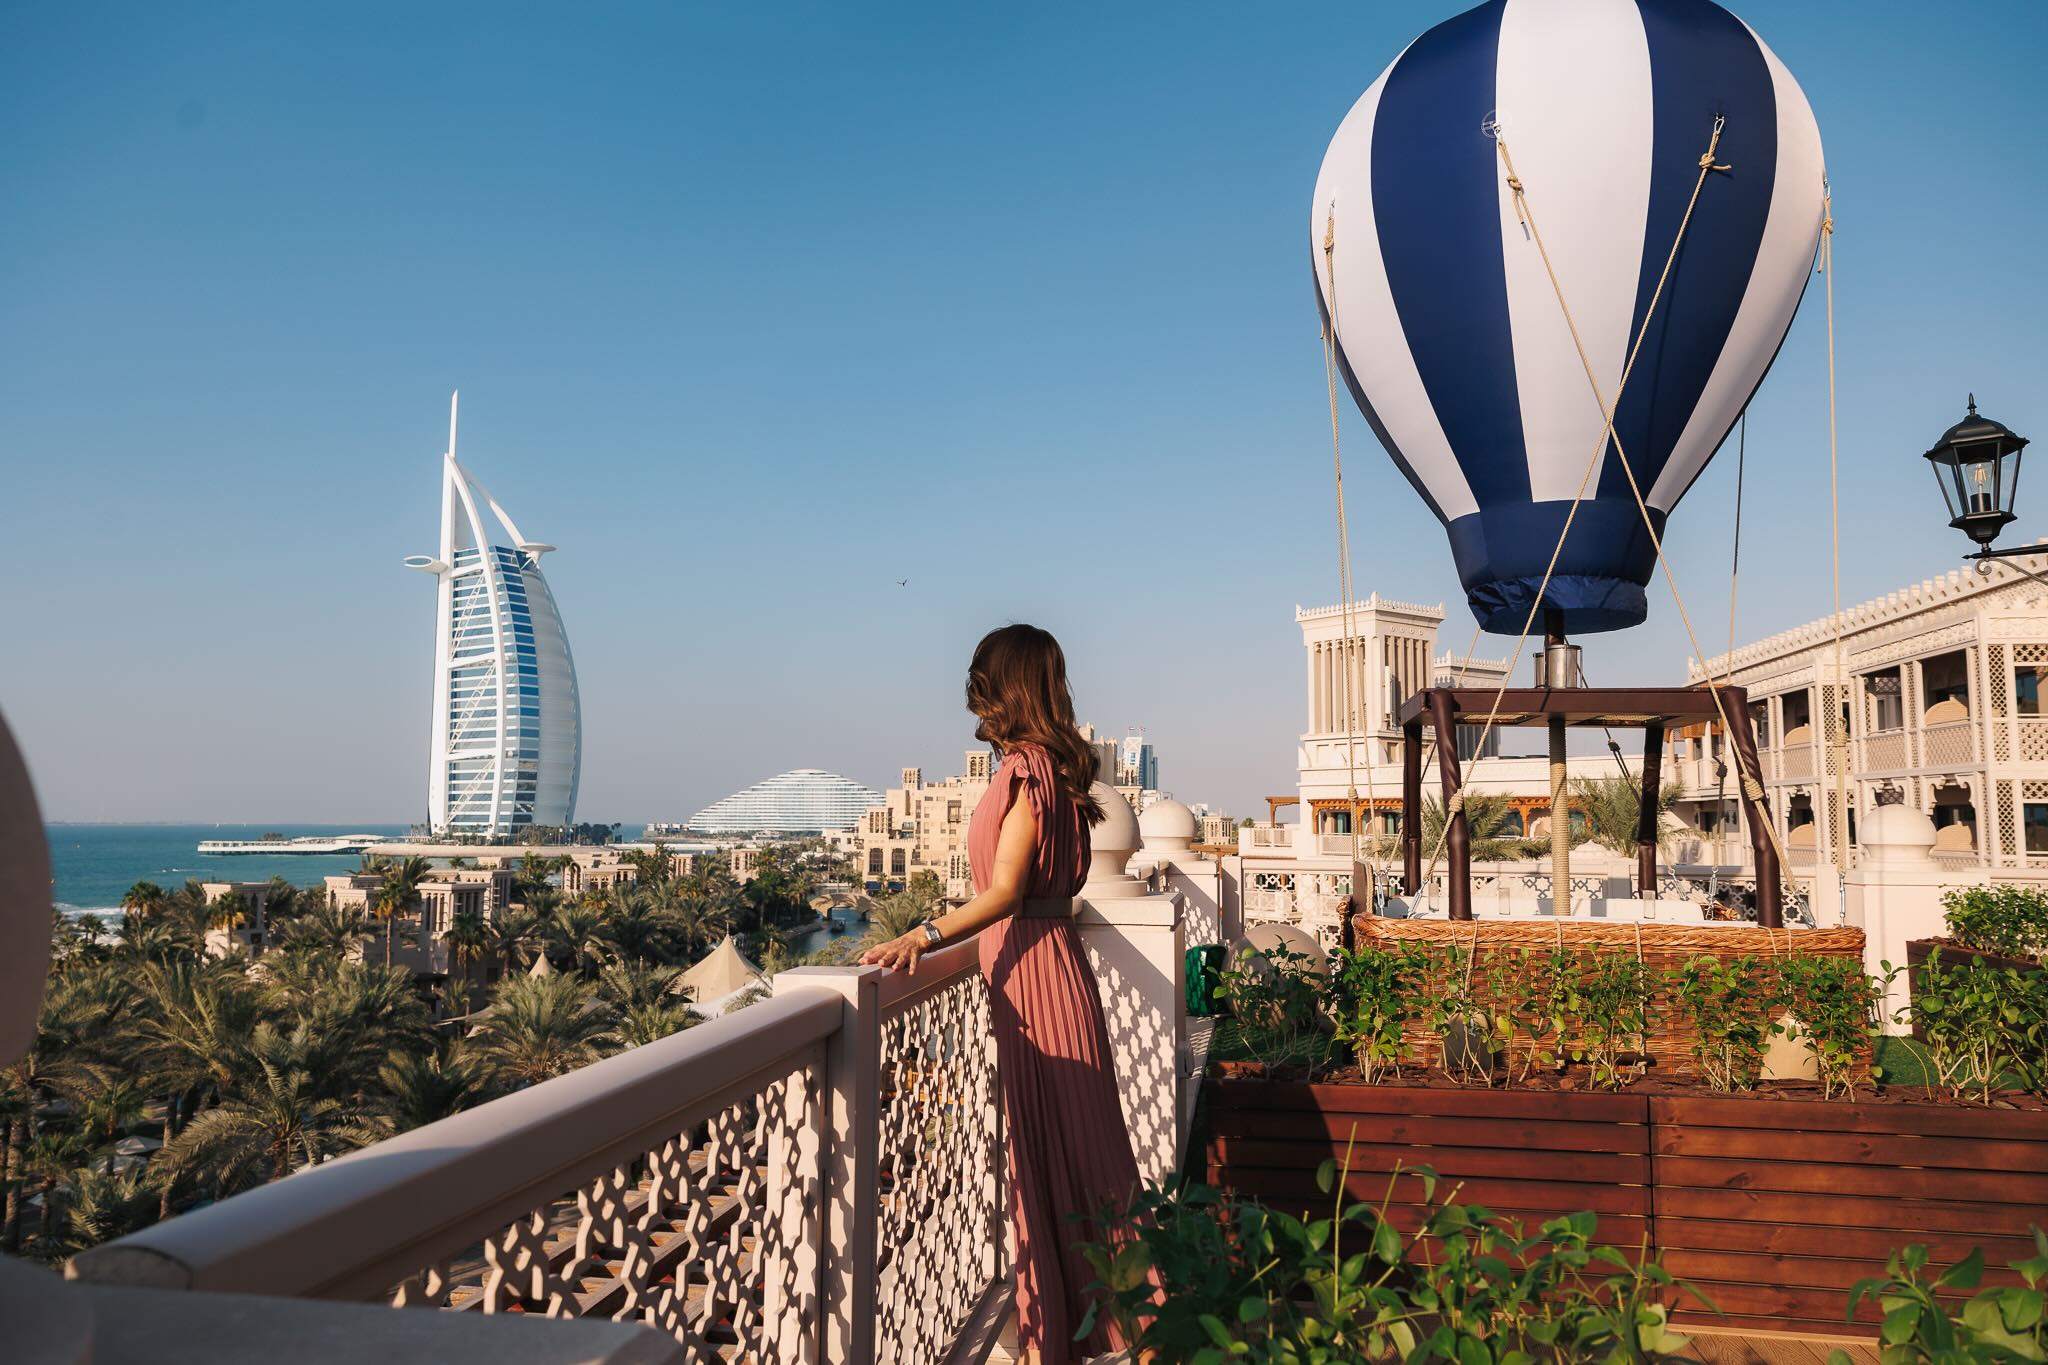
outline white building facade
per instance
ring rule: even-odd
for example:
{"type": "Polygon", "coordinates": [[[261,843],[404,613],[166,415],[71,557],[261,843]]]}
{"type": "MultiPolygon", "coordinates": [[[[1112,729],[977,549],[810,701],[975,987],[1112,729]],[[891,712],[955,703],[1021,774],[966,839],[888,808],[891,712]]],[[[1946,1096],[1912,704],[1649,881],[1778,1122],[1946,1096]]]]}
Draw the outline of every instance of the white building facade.
{"type": "Polygon", "coordinates": [[[409,557],[404,563],[436,577],[437,595],[428,801],[430,826],[435,833],[505,837],[531,826],[572,825],[580,773],[580,703],[571,653],[558,609],[538,565],[553,546],[525,539],[503,509],[455,458],[455,426],[452,406],[450,440],[443,460],[440,544],[436,554],[409,557]]]}
{"type": "Polygon", "coordinates": [[[711,804],[692,817],[685,827],[688,831],[709,834],[749,834],[765,831],[778,834],[809,834],[856,828],[865,812],[881,800],[874,790],[841,775],[822,770],[805,768],[778,774],[711,804]]]}

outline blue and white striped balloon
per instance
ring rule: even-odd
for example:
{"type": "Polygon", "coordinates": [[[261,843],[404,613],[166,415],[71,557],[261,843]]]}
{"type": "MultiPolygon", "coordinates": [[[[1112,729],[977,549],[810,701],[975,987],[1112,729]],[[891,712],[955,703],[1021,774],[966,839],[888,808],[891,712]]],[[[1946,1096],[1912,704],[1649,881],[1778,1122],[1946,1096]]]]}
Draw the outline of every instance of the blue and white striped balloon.
{"type": "MultiPolygon", "coordinates": [[[[1446,527],[1469,602],[1485,630],[1519,633],[1604,423],[1536,246],[1518,220],[1491,128],[1504,136],[1606,400],[1611,402],[1694,187],[1716,116],[1725,118],[1716,158],[1729,168],[1709,175],[1617,410],[1615,427],[1659,527],[1730,431],[1781,346],[1809,277],[1823,216],[1824,167],[1817,123],[1797,82],[1748,25],[1708,0],[1493,0],[1426,31],[1364,93],[1336,131],[1317,178],[1310,228],[1320,305],[1333,322],[1341,372],[1382,443],[1446,527]],[[1333,221],[1335,283],[1323,243],[1333,221]]],[[[1542,603],[1576,633],[1619,629],[1643,621],[1654,551],[1610,441],[1542,603]]]]}

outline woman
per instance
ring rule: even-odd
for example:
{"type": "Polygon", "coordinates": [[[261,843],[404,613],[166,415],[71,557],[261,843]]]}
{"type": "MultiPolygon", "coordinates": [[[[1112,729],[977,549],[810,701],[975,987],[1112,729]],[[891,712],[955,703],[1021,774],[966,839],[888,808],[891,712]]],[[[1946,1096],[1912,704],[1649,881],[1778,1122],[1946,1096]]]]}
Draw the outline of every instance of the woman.
{"type": "Polygon", "coordinates": [[[976,737],[997,747],[1004,757],[973,814],[968,844],[976,896],[965,905],[865,953],[860,961],[912,971],[923,952],[978,932],[980,967],[989,984],[1007,1126],[1010,1209],[1017,1245],[1015,1302],[1020,1346],[1030,1363],[1056,1365],[1122,1346],[1106,1323],[1084,1344],[1074,1342],[1095,1276],[1076,1248],[1094,1235],[1071,1220],[1128,1200],[1139,1179],[1122,1113],[1100,997],[1072,918],[1074,897],[1087,877],[1091,828],[1104,814],[1091,792],[1095,754],[1077,730],[1062,651],[1050,633],[1021,623],[990,632],[976,649],[967,678],[967,706],[979,719],[976,737]]]}

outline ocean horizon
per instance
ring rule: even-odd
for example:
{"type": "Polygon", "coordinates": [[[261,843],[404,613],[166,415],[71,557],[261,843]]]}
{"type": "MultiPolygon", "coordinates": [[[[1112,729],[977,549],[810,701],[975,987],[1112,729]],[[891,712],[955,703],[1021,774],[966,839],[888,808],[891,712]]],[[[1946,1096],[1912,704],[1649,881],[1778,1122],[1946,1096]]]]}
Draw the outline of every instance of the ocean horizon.
{"type": "Polygon", "coordinates": [[[196,844],[209,839],[253,839],[274,831],[287,837],[356,834],[404,835],[410,826],[406,823],[328,824],[271,823],[256,824],[153,822],[49,822],[46,827],[52,862],[52,898],[58,911],[70,914],[118,915],[121,898],[138,881],[152,881],[172,890],[189,880],[265,881],[276,875],[298,885],[318,884],[325,876],[348,872],[359,864],[359,855],[199,855],[196,844]]]}

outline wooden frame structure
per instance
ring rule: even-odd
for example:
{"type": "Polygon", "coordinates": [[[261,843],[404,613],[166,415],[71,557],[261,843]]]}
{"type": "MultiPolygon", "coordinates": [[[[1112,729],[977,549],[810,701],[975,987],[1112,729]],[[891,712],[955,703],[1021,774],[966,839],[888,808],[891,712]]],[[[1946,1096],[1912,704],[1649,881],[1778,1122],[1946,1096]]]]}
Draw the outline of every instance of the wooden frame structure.
{"type": "MultiPolygon", "coordinates": [[[[1403,885],[1407,895],[1419,894],[1423,877],[1421,819],[1424,726],[1434,729],[1443,802],[1449,811],[1463,781],[1455,737],[1457,724],[1482,724],[1490,713],[1495,726],[1546,727],[1558,720],[1568,727],[1641,727],[1645,736],[1638,841],[1638,894],[1652,898],[1657,883],[1658,805],[1663,739],[1668,727],[1728,717],[1737,759],[1738,787],[1756,867],[1758,922],[1767,927],[1782,927],[1781,875],[1776,851],[1764,824],[1769,812],[1747,792],[1741,773],[1756,781],[1761,771],[1745,689],[1731,685],[1679,688],[1509,688],[1497,695],[1492,689],[1428,688],[1415,693],[1400,708],[1403,765],[1402,816],[1403,885]]],[[[1470,835],[1468,819],[1460,808],[1451,818],[1445,837],[1449,918],[1471,920],[1470,835]]]]}

